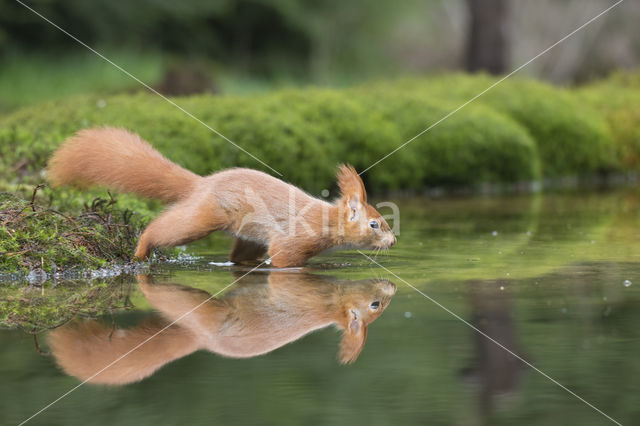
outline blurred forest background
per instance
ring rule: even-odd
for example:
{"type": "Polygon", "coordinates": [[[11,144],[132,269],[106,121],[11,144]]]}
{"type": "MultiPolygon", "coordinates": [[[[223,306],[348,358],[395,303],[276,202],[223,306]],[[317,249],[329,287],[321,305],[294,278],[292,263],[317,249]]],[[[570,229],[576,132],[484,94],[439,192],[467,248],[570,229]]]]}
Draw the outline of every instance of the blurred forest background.
{"type": "MultiPolygon", "coordinates": [[[[27,4],[138,77],[166,94],[175,95],[203,92],[228,93],[253,93],[291,85],[350,85],[373,79],[429,73],[446,70],[484,70],[494,73],[505,73],[528,60],[612,4],[612,0],[411,0],[399,2],[354,0],[348,2],[329,0],[320,2],[305,0],[190,0],[186,1],[146,0],[127,2],[104,0],[29,0],[27,4]]],[[[54,99],[77,93],[130,91],[141,87],[14,0],[0,0],[0,110],[7,111],[43,99],[54,99]]],[[[637,67],[640,62],[640,33],[636,30],[640,15],[640,2],[626,2],[525,68],[521,73],[564,85],[582,83],[608,74],[614,69],[637,67]]]]}

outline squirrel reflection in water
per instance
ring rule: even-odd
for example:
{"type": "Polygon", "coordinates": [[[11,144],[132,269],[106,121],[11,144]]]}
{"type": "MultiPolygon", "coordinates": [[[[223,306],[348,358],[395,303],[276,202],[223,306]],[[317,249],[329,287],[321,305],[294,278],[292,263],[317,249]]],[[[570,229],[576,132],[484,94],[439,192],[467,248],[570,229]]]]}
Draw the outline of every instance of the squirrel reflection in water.
{"type": "Polygon", "coordinates": [[[166,364],[200,350],[207,350],[226,357],[245,358],[266,354],[311,332],[332,325],[343,330],[338,357],[341,363],[350,363],[356,360],[365,345],[368,325],[386,309],[397,287],[388,280],[380,279],[349,281],[299,272],[273,271],[269,274],[251,274],[238,280],[233,289],[219,298],[211,298],[210,294],[202,290],[178,284],[155,284],[148,276],[138,275],[139,288],[152,306],[160,312],[161,317],[148,320],[132,328],[118,329],[97,321],[76,321],[54,330],[49,335],[49,343],[56,361],[67,374],[94,383],[121,385],[144,379],[166,364]],[[134,348],[137,348],[118,361],[113,362],[134,348]],[[92,376],[112,363],[109,367],[92,378],[92,376]],[[174,321],[166,330],[159,332],[174,321]]]}

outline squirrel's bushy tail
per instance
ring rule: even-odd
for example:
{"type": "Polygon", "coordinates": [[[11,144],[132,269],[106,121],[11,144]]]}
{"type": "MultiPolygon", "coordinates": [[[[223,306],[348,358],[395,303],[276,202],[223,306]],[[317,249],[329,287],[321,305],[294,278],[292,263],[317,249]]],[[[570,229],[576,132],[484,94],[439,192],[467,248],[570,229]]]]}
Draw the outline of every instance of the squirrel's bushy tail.
{"type": "Polygon", "coordinates": [[[122,192],[132,192],[148,198],[159,199],[170,203],[183,199],[191,193],[200,177],[165,158],[148,143],[139,136],[119,128],[102,127],[82,130],[66,141],[54,154],[48,165],[48,178],[54,186],[69,184],[79,186],[101,185],[122,192]]]}
{"type": "Polygon", "coordinates": [[[148,320],[133,328],[127,329],[117,329],[96,321],[71,322],[50,332],[48,336],[49,346],[58,365],[68,374],[80,380],[98,384],[121,385],[136,382],[148,377],[167,363],[190,354],[198,349],[197,342],[193,335],[176,326],[167,327],[163,320],[148,320]]]}

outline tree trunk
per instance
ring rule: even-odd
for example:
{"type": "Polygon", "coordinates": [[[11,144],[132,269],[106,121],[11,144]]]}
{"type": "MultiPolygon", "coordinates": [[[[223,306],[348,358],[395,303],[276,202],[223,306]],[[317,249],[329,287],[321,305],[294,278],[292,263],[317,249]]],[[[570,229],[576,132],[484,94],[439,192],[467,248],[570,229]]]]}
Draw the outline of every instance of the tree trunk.
{"type": "Polygon", "coordinates": [[[470,17],[466,61],[466,69],[472,72],[482,70],[495,74],[502,74],[507,70],[510,45],[508,26],[509,10],[509,0],[467,0],[470,17]]]}

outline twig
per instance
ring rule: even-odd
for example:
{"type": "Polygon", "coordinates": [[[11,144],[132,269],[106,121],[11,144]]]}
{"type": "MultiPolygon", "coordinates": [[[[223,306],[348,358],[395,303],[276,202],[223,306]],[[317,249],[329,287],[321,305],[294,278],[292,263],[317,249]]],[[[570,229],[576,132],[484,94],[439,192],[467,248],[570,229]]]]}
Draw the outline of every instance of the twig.
{"type": "Polygon", "coordinates": [[[33,191],[31,200],[30,205],[33,212],[36,212],[35,203],[35,198],[38,190],[46,186],[46,184],[38,184],[34,189],[33,191]]]}
{"type": "Polygon", "coordinates": [[[39,344],[37,337],[37,334],[34,330],[32,333],[34,341],[35,349],[37,353],[43,356],[49,356],[50,354],[51,353],[42,350],[39,344]]]}

